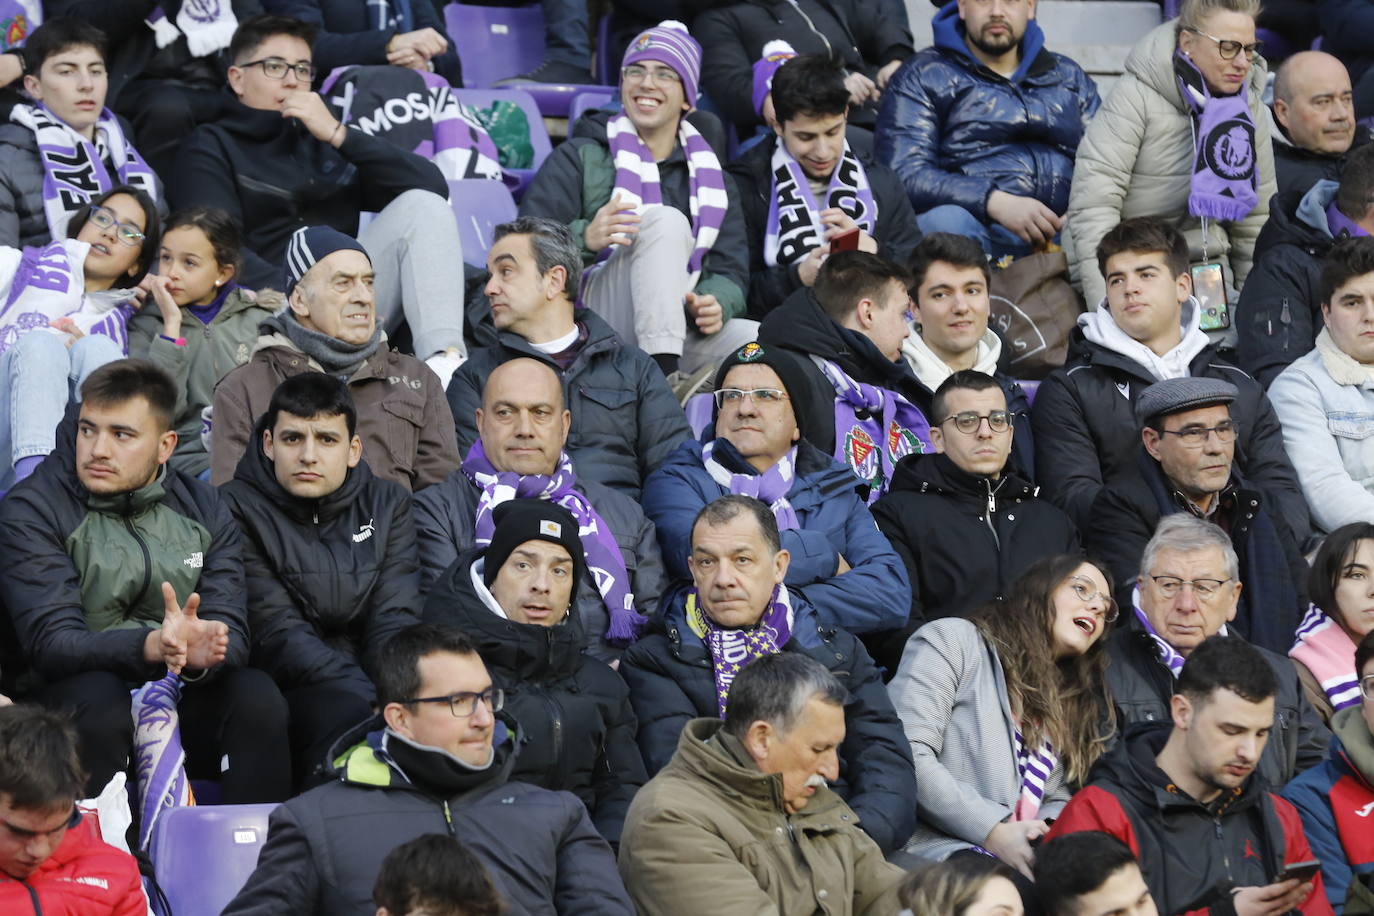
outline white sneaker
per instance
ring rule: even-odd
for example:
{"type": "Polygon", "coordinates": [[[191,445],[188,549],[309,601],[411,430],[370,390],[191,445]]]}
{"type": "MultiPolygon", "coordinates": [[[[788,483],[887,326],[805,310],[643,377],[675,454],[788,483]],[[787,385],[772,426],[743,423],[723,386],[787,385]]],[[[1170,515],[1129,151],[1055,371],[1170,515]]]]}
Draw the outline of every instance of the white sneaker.
{"type": "Polygon", "coordinates": [[[431,356],[425,360],[426,365],[437,375],[446,391],[454,373],[467,359],[467,355],[459,351],[457,347],[450,347],[446,350],[431,356]]]}

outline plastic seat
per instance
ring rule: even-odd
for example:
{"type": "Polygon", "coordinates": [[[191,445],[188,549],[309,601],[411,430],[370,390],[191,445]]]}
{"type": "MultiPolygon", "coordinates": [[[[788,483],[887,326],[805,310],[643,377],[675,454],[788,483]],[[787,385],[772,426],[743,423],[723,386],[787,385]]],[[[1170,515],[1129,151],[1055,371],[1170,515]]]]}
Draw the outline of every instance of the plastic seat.
{"type": "Polygon", "coordinates": [[[533,149],[533,162],[529,169],[503,169],[514,179],[511,190],[517,201],[523,196],[523,192],[552,150],[552,144],[539,108],[530,94],[521,88],[507,88],[488,88],[482,89],[456,88],[452,90],[459,102],[467,106],[489,108],[497,101],[507,101],[518,105],[524,113],[529,126],[530,141],[533,149]]]}
{"type": "Polygon", "coordinates": [[[517,215],[516,204],[509,190],[500,182],[478,179],[449,180],[449,200],[456,217],[465,262],[484,268],[487,254],[492,244],[495,226],[514,219],[517,215]]]}
{"type": "Polygon", "coordinates": [[[571,136],[573,126],[582,115],[589,109],[599,108],[616,99],[618,94],[614,87],[603,87],[603,88],[584,91],[580,92],[573,97],[568,112],[568,132],[571,136]]]}
{"type": "Polygon", "coordinates": [[[1021,387],[1027,398],[1028,403],[1033,405],[1036,393],[1041,383],[1040,380],[1017,380],[1017,384],[1021,387]]]}
{"type": "Polygon", "coordinates": [[[171,912],[179,916],[218,916],[244,886],[256,865],[259,852],[266,839],[269,814],[278,806],[272,804],[231,806],[197,806],[174,808],[163,814],[150,851],[158,883],[167,899],[171,912]]]}

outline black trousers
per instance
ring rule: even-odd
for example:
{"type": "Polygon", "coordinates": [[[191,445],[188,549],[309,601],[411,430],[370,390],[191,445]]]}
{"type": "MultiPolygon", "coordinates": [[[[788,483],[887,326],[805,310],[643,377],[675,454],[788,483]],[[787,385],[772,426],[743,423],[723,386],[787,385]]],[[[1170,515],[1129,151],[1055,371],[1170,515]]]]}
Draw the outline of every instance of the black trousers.
{"type": "Polygon", "coordinates": [[[327,757],[332,746],[344,733],[372,715],[373,698],[361,695],[354,682],[339,680],[292,688],[284,693],[290,712],[290,740],[296,787],[300,791],[319,785],[325,778],[327,757]]]}

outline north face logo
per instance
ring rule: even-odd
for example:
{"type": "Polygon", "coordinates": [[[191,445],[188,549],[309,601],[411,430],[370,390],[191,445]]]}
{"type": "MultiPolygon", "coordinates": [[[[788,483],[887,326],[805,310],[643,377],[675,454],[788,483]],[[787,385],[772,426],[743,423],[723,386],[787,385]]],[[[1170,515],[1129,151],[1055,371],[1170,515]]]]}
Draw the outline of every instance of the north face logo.
{"type": "Polygon", "coordinates": [[[194,569],[199,569],[203,568],[204,564],[203,552],[195,552],[183,561],[184,565],[194,569]]]}
{"type": "Polygon", "coordinates": [[[361,526],[359,532],[353,535],[352,538],[355,543],[360,543],[372,537],[375,529],[373,523],[374,519],[369,519],[369,522],[361,526]]]}

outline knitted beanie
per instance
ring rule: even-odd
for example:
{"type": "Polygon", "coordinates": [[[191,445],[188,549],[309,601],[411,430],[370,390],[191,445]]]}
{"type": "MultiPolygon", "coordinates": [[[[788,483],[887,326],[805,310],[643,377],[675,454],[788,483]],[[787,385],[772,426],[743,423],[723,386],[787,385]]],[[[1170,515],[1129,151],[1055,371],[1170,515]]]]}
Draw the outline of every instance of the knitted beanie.
{"type": "Polygon", "coordinates": [[[655,61],[670,67],[681,77],[686,102],[694,108],[697,102],[702,56],[701,46],[689,33],[685,24],[675,20],[667,20],[642,32],[628,45],[621,67],[647,61],[655,61]]]}

